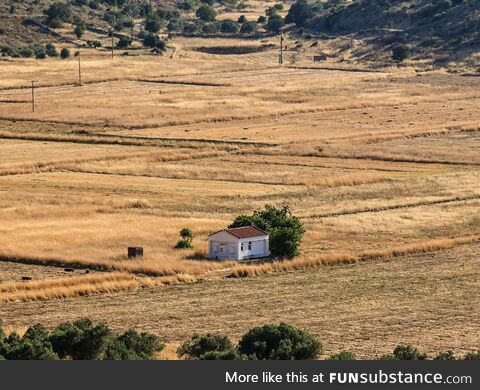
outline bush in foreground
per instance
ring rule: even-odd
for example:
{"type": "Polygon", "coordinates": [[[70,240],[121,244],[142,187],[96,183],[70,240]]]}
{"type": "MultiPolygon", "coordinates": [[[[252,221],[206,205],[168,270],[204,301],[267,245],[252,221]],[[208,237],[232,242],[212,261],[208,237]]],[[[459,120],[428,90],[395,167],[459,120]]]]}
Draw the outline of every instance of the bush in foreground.
{"type": "Polygon", "coordinates": [[[191,340],[186,341],[178,350],[177,352],[179,356],[191,360],[234,360],[238,358],[237,351],[228,337],[209,334],[204,335],[194,335],[191,340]]]}
{"type": "Polygon", "coordinates": [[[313,359],[322,352],[322,346],[312,335],[289,324],[283,323],[260,326],[253,328],[244,335],[239,342],[238,349],[239,353],[252,360],[302,360],[313,359]]]}
{"type": "Polygon", "coordinates": [[[95,325],[90,319],[82,319],[71,323],[63,323],[50,332],[41,325],[35,325],[29,328],[23,336],[13,333],[7,336],[0,325],[0,359],[13,360],[57,360],[61,359],[76,360],[150,360],[154,358],[154,354],[162,350],[164,346],[155,335],[144,333],[138,333],[134,330],[129,330],[119,335],[114,332],[106,325],[101,323],[95,325]]]}

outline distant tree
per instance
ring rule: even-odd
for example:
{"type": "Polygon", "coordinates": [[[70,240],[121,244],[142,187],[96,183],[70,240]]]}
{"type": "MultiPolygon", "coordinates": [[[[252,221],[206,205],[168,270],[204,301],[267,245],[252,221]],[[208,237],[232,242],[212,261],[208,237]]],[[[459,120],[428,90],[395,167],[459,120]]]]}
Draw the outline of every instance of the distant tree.
{"type": "Polygon", "coordinates": [[[125,49],[129,47],[132,43],[133,42],[132,38],[128,36],[122,35],[117,43],[117,48],[121,49],[125,49]]]}
{"type": "Polygon", "coordinates": [[[220,28],[221,32],[226,33],[235,33],[238,31],[238,27],[236,23],[234,21],[230,20],[225,20],[221,22],[220,28]]]}
{"type": "Polygon", "coordinates": [[[299,0],[293,4],[290,8],[285,20],[286,23],[295,23],[299,27],[304,27],[306,23],[314,14],[312,6],[308,2],[307,0],[299,0]]]}
{"type": "Polygon", "coordinates": [[[241,24],[245,23],[247,19],[246,19],[245,15],[240,15],[237,21],[237,22],[241,24]]]}
{"type": "Polygon", "coordinates": [[[176,249],[181,249],[192,248],[192,244],[193,234],[191,230],[187,228],[184,228],[180,230],[180,235],[181,239],[179,240],[175,246],[176,249]]]}
{"type": "Polygon", "coordinates": [[[31,58],[34,54],[34,52],[32,48],[28,47],[24,47],[20,49],[19,52],[20,55],[25,58],[31,58]]]}
{"type": "Polygon", "coordinates": [[[213,6],[215,2],[215,0],[200,0],[202,4],[203,3],[206,4],[210,6],[213,6]]]}
{"type": "Polygon", "coordinates": [[[102,46],[102,43],[101,42],[97,40],[92,40],[94,41],[87,41],[87,47],[92,48],[98,48],[102,46]]]}
{"type": "Polygon", "coordinates": [[[49,57],[58,57],[58,52],[56,48],[52,43],[47,43],[45,47],[46,53],[49,57]]]}
{"type": "Polygon", "coordinates": [[[177,352],[179,356],[192,360],[235,360],[238,356],[236,350],[228,337],[209,334],[204,335],[194,335],[191,339],[184,342],[177,352]]]}
{"type": "Polygon", "coordinates": [[[145,30],[152,33],[157,33],[162,27],[163,21],[155,14],[148,16],[145,22],[145,30]]]}
{"type": "Polygon", "coordinates": [[[253,360],[302,360],[313,359],[319,355],[322,351],[322,346],[312,335],[293,326],[285,323],[281,323],[256,327],[248,331],[240,340],[238,346],[238,351],[241,355],[253,360]]]}
{"type": "Polygon", "coordinates": [[[61,53],[60,51],[60,56],[62,59],[66,59],[70,57],[70,50],[67,48],[62,48],[61,53]]]}
{"type": "Polygon", "coordinates": [[[215,22],[213,23],[208,23],[203,26],[202,27],[202,32],[210,34],[217,33],[219,30],[219,24],[215,22]]]}
{"type": "Polygon", "coordinates": [[[75,26],[74,29],[74,33],[77,37],[79,39],[82,37],[86,29],[86,26],[84,22],[83,21],[79,21],[75,26]]]}
{"type": "Polygon", "coordinates": [[[239,215],[230,226],[230,228],[253,225],[269,233],[270,249],[272,255],[286,257],[293,257],[298,255],[301,242],[305,230],[300,220],[296,217],[291,215],[290,209],[286,206],[281,209],[278,209],[270,205],[266,205],[264,210],[257,210],[251,215],[239,215]]]}
{"type": "Polygon", "coordinates": [[[410,54],[410,50],[408,46],[404,45],[398,45],[400,46],[395,46],[392,50],[392,59],[397,62],[402,62],[408,58],[410,54]]]}
{"type": "Polygon", "coordinates": [[[146,35],[145,36],[143,41],[144,45],[145,46],[151,48],[158,52],[164,52],[166,47],[166,43],[155,34],[150,33],[146,35]]]}
{"type": "Polygon", "coordinates": [[[45,59],[47,55],[46,51],[46,47],[42,44],[34,44],[32,48],[36,59],[45,59]]]}
{"type": "Polygon", "coordinates": [[[268,31],[274,32],[277,33],[284,27],[285,23],[284,19],[280,16],[276,14],[274,14],[268,18],[268,21],[265,27],[268,31]]]}
{"type": "Polygon", "coordinates": [[[245,33],[247,34],[255,32],[257,30],[257,26],[255,22],[244,22],[241,27],[240,31],[241,33],[245,33]]]}
{"type": "Polygon", "coordinates": [[[262,24],[263,24],[267,21],[266,17],[262,15],[263,16],[259,16],[257,20],[257,23],[262,24]]]}
{"type": "Polygon", "coordinates": [[[211,22],[215,21],[216,15],[216,13],[214,9],[209,6],[205,5],[202,5],[197,9],[196,14],[197,17],[206,22],[211,22]]]}
{"type": "Polygon", "coordinates": [[[48,8],[43,11],[46,16],[46,22],[49,26],[53,28],[57,28],[61,26],[63,22],[69,22],[71,18],[71,10],[69,4],[65,2],[55,1],[57,2],[52,3],[48,8]]]}

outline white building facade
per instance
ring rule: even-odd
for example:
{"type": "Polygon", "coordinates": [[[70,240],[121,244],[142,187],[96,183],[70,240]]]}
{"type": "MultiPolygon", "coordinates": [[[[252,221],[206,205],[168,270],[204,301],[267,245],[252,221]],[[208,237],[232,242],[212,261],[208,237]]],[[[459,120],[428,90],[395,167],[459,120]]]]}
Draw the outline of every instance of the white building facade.
{"type": "Polygon", "coordinates": [[[243,227],[226,229],[212,234],[208,237],[208,255],[210,259],[227,260],[242,260],[269,257],[269,235],[264,231],[254,226],[243,227]]]}

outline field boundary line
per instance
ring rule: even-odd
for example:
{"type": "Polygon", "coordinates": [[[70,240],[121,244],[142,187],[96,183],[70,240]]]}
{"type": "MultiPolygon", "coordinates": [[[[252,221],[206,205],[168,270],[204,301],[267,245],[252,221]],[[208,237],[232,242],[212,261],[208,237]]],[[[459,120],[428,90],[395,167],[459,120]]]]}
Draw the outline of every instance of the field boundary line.
{"type": "Polygon", "coordinates": [[[461,202],[480,199],[480,194],[473,195],[468,196],[440,199],[429,201],[423,201],[414,203],[410,203],[398,205],[387,206],[352,210],[329,213],[321,214],[317,214],[299,217],[302,219],[322,219],[333,218],[343,216],[355,215],[369,213],[373,213],[393,210],[402,209],[414,208],[419,207],[461,202]]]}
{"type": "Polygon", "coordinates": [[[88,135],[78,135],[74,134],[60,135],[56,134],[56,136],[31,134],[20,134],[6,133],[0,131],[0,139],[12,139],[38,141],[51,142],[65,142],[91,144],[106,144],[130,146],[165,146],[156,144],[156,142],[168,143],[172,146],[181,147],[193,147],[186,145],[178,145],[187,143],[194,144],[214,144],[223,145],[271,147],[272,148],[280,146],[280,144],[249,141],[226,141],[215,139],[203,139],[181,138],[128,136],[116,135],[109,133],[104,134],[96,133],[92,133],[88,135]],[[145,141],[145,143],[134,141],[145,141]],[[80,138],[85,136],[85,140],[80,138]]]}

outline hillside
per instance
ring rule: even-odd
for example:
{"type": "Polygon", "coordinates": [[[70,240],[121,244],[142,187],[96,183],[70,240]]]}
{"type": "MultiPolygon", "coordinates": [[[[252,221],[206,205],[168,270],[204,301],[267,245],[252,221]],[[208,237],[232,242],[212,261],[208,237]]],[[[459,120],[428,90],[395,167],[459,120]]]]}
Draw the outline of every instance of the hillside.
{"type": "Polygon", "coordinates": [[[101,50],[110,46],[109,31],[113,29],[116,39],[125,39],[118,45],[119,49],[133,49],[152,48],[152,43],[145,45],[145,34],[152,33],[167,41],[173,35],[259,39],[285,32],[295,43],[299,56],[311,58],[315,54],[325,54],[333,61],[365,66],[382,67],[394,64],[391,51],[399,48],[401,60],[412,66],[423,69],[442,67],[472,71],[476,71],[479,63],[480,31],[477,27],[480,20],[480,2],[476,0],[382,0],[376,1],[358,0],[294,1],[226,0],[182,0],[159,1],[129,0],[76,0],[68,2],[49,0],[30,0],[24,1],[0,0],[0,50],[3,56],[28,56],[37,51],[24,48],[51,42],[72,45],[79,47],[92,46],[101,50]],[[50,12],[52,4],[67,4],[66,9],[58,8],[50,12]]]}
{"type": "Polygon", "coordinates": [[[347,5],[338,7],[332,10],[322,11],[309,20],[308,25],[312,30],[336,37],[348,35],[352,38],[360,39],[363,43],[354,48],[352,54],[356,59],[371,60],[375,61],[389,54],[392,47],[403,43],[410,47],[412,59],[429,62],[435,65],[445,65],[451,62],[461,62],[471,66],[478,65],[478,57],[476,53],[480,50],[480,31],[478,27],[480,20],[480,2],[475,0],[438,0],[434,1],[420,0],[411,1],[395,0],[372,1],[360,0],[347,5]]]}

